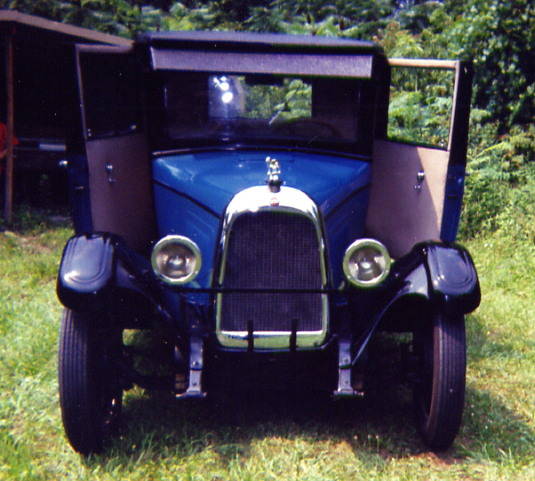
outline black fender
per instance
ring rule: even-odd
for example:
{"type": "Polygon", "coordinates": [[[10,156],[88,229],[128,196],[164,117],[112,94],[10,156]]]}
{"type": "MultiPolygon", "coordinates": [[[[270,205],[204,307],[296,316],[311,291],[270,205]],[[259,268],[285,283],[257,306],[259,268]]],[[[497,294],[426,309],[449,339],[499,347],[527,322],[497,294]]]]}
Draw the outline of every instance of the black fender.
{"type": "Polygon", "coordinates": [[[128,248],[120,237],[109,233],[78,234],[69,239],[64,249],[57,279],[57,296],[64,306],[76,311],[116,314],[121,318],[138,319],[141,325],[144,319],[166,316],[161,306],[159,289],[148,260],[128,248]]]}
{"type": "Polygon", "coordinates": [[[430,317],[422,314],[437,310],[455,319],[476,309],[481,301],[480,288],[476,270],[468,251],[458,244],[449,244],[438,242],[427,242],[418,244],[406,255],[396,261],[387,280],[376,293],[369,291],[370,301],[362,303],[362,292],[357,298],[361,306],[368,305],[371,316],[361,320],[366,326],[355,346],[354,364],[360,357],[378,328],[406,331],[417,328],[419,323],[430,317]]]}
{"type": "Polygon", "coordinates": [[[115,276],[117,258],[116,249],[117,240],[114,236],[105,234],[81,234],[69,239],[64,249],[59,270],[57,284],[57,296],[64,306],[77,311],[96,311],[104,305],[109,297],[115,276]]]}
{"type": "Polygon", "coordinates": [[[470,255],[466,249],[458,244],[435,242],[424,242],[416,245],[409,254],[398,260],[393,269],[392,276],[395,281],[395,297],[399,299],[408,296],[417,296],[426,300],[431,308],[444,312],[451,316],[463,315],[473,311],[479,306],[481,298],[480,287],[476,269],[470,255]]]}

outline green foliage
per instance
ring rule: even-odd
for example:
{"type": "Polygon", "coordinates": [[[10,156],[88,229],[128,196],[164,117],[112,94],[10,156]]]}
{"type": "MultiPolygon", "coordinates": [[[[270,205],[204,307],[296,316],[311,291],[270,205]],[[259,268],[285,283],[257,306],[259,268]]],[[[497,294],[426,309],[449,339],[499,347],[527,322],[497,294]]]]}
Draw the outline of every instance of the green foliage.
{"type": "Polygon", "coordinates": [[[403,69],[393,68],[392,73],[392,85],[390,95],[388,134],[390,138],[442,147],[447,147],[450,126],[453,89],[453,74],[449,71],[403,69]]]}
{"type": "MultiPolygon", "coordinates": [[[[473,123],[473,132],[468,154],[468,165],[462,223],[460,233],[464,238],[487,234],[496,230],[501,230],[515,238],[525,238],[535,243],[535,204],[533,200],[535,196],[535,125],[525,129],[514,127],[509,134],[499,137],[499,141],[495,143],[497,124],[487,124],[473,123]]],[[[482,111],[475,110],[472,116],[473,120],[481,117],[482,111]]]]}
{"type": "Polygon", "coordinates": [[[392,21],[381,31],[374,38],[374,40],[380,43],[389,57],[401,57],[418,58],[424,56],[424,49],[419,38],[413,35],[407,30],[402,28],[401,23],[394,21],[392,21]]]}
{"type": "Polygon", "coordinates": [[[361,38],[371,38],[374,32],[386,25],[387,18],[393,11],[393,2],[388,0],[375,1],[371,0],[350,1],[336,0],[329,2],[319,0],[275,0],[258,6],[251,11],[251,16],[247,21],[247,28],[254,31],[269,31],[298,34],[349,36],[361,38]]]}
{"type": "Polygon", "coordinates": [[[474,59],[475,64],[474,95],[475,105],[490,112],[493,119],[499,122],[502,131],[515,123],[528,123],[533,121],[535,85],[535,56],[532,48],[535,43],[535,12],[533,3],[526,0],[491,0],[484,2],[473,0],[469,4],[464,16],[452,27],[452,41],[463,54],[474,59]]]}
{"type": "Polygon", "coordinates": [[[184,30],[188,31],[193,30],[200,30],[207,29],[209,24],[213,22],[213,16],[207,7],[188,7],[183,3],[175,2],[169,11],[169,14],[164,17],[162,26],[164,30],[184,30]]]}
{"type": "MultiPolygon", "coordinates": [[[[140,2],[133,0],[40,0],[35,1],[21,0],[5,0],[0,2],[0,7],[15,9],[25,13],[42,16],[49,19],[68,23],[91,29],[99,30],[108,33],[130,37],[140,32],[159,29],[163,22],[163,12],[154,6],[146,4],[151,2],[140,2]]],[[[162,6],[166,3],[157,1],[151,3],[162,6]]]]}
{"type": "Polygon", "coordinates": [[[443,3],[428,2],[398,11],[393,22],[376,37],[390,56],[423,56],[439,58],[464,58],[473,59],[475,68],[474,81],[474,106],[489,111],[491,120],[497,122],[502,133],[514,124],[529,124],[534,116],[535,70],[535,55],[532,47],[535,42],[535,13],[533,3],[528,0],[491,0],[487,2],[473,0],[463,3],[449,0],[443,3]]]}

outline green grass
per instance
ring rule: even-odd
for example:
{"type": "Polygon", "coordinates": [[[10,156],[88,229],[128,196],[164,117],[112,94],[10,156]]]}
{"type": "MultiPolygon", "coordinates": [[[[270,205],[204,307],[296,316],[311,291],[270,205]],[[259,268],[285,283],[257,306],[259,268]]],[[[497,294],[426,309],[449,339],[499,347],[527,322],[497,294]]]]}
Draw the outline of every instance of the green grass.
{"type": "Polygon", "coordinates": [[[535,480],[535,311],[535,248],[531,240],[513,241],[500,232],[467,242],[478,268],[483,292],[482,306],[468,318],[469,365],[466,410],[462,429],[451,451],[438,455],[426,451],[412,425],[410,397],[404,386],[390,380],[391,388],[376,388],[368,401],[334,402],[322,397],[281,397],[274,393],[260,392],[219,402],[186,403],[132,389],[125,398],[125,425],[105,454],[84,459],[73,452],[64,438],[58,406],[56,364],[60,306],[55,297],[55,275],[64,242],[71,233],[68,223],[52,223],[44,212],[36,214],[22,209],[12,230],[0,234],[0,480],[255,480],[504,480],[535,480]]]}

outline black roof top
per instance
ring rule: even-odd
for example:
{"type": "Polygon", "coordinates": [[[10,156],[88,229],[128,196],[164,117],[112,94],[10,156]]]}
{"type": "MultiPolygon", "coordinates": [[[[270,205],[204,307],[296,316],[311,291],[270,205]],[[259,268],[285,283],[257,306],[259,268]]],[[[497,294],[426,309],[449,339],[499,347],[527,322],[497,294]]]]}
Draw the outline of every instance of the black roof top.
{"type": "Polygon", "coordinates": [[[217,48],[241,50],[314,50],[349,51],[353,52],[362,51],[369,53],[382,52],[381,48],[373,42],[334,37],[299,35],[278,34],[274,33],[233,32],[205,31],[178,31],[176,32],[154,32],[142,34],[138,38],[138,42],[153,46],[182,48],[186,47],[203,49],[208,48],[212,49],[217,48]]]}

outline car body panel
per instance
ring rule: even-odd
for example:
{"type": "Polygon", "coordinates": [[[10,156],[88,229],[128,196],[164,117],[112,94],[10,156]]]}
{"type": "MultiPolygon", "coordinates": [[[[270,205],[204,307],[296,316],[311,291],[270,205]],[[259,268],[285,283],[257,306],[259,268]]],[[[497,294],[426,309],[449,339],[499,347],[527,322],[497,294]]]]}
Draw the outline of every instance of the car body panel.
{"type": "Polygon", "coordinates": [[[153,161],[154,191],[159,235],[176,234],[187,236],[197,243],[203,255],[203,266],[195,284],[201,287],[211,286],[216,246],[219,236],[220,220],[233,196],[249,187],[266,185],[266,156],[276,157],[281,165],[285,185],[296,188],[304,192],[316,202],[323,217],[328,241],[328,251],[332,270],[329,274],[335,285],[342,281],[341,260],[350,241],[364,234],[364,214],[366,209],[371,173],[370,162],[354,158],[342,158],[331,155],[266,150],[262,151],[215,151],[158,157],[153,161]]]}

